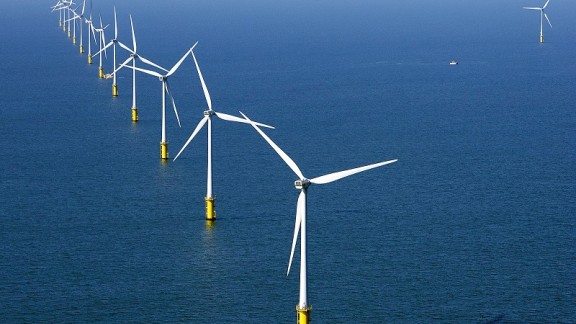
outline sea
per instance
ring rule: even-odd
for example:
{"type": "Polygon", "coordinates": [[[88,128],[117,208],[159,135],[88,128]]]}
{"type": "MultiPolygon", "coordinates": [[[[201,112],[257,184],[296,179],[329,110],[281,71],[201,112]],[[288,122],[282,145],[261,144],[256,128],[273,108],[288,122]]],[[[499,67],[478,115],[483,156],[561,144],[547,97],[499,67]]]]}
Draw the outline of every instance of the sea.
{"type": "MultiPolygon", "coordinates": [[[[568,0],[551,0],[546,10],[553,29],[544,20],[544,44],[539,44],[539,13],[522,6],[542,6],[545,1],[447,0],[221,0],[111,1],[86,2],[85,15],[91,12],[97,28],[101,16],[107,41],[114,39],[114,5],[117,11],[118,41],[132,47],[129,14],[133,17],[139,55],[169,69],[193,46],[216,111],[239,116],[241,111],[253,120],[275,126],[263,131],[296,162],[307,178],[392,159],[399,161],[334,182],[309,188],[307,206],[308,296],[313,323],[576,323],[576,3],[568,0]]],[[[158,78],[137,73],[138,123],[131,122],[132,75],[126,68],[118,73],[119,97],[112,97],[111,79],[98,79],[98,56],[91,66],[59,25],[59,13],[50,11],[56,1],[23,0],[3,3],[0,12],[0,237],[0,322],[5,323],[145,323],[168,322],[205,323],[295,323],[299,291],[299,248],[287,276],[298,194],[294,173],[251,126],[213,118],[213,177],[217,221],[205,222],[207,134],[205,127],[176,161],[160,159],[162,88],[158,78]]],[[[208,109],[192,57],[188,57],[169,80],[181,123],[179,127],[171,105],[167,105],[166,120],[170,157],[174,158],[208,109]]],[[[109,47],[103,61],[104,73],[113,72],[113,50],[109,47]]],[[[118,64],[128,58],[128,52],[117,49],[118,64]]],[[[83,25],[83,45],[87,51],[88,33],[83,25]]]]}

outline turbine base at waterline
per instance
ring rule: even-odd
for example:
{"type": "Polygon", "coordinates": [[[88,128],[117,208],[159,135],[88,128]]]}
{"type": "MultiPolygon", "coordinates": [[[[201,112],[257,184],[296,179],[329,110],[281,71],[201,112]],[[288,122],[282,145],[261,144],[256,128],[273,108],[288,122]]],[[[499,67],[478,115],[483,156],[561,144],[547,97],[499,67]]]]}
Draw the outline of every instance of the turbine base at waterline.
{"type": "Polygon", "coordinates": [[[138,122],[138,111],[137,107],[132,107],[131,110],[131,116],[132,122],[138,122]]]}
{"type": "Polygon", "coordinates": [[[297,324],[309,324],[312,307],[311,306],[301,307],[298,305],[296,306],[297,316],[297,324]]]}
{"type": "Polygon", "coordinates": [[[168,142],[160,142],[160,148],[161,158],[162,160],[166,160],[169,159],[168,146],[168,142]]]}
{"type": "Polygon", "coordinates": [[[84,52],[83,46],[81,43],[79,47],[80,54],[83,54],[84,52]]]}
{"type": "Polygon", "coordinates": [[[99,74],[98,74],[100,79],[104,79],[105,77],[104,71],[102,66],[100,66],[99,69],[99,74]]]}
{"type": "Polygon", "coordinates": [[[88,59],[87,57],[88,61],[88,64],[92,64],[93,62],[92,55],[88,55],[88,59]]]}
{"type": "Polygon", "coordinates": [[[542,35],[540,35],[540,43],[544,43],[544,36],[542,35]]]}
{"type": "Polygon", "coordinates": [[[112,87],[112,95],[113,97],[117,97],[118,95],[118,88],[117,84],[113,84],[112,87]]]}
{"type": "Polygon", "coordinates": [[[206,211],[206,220],[209,221],[214,221],[216,220],[215,201],[215,197],[205,197],[206,211]]]}

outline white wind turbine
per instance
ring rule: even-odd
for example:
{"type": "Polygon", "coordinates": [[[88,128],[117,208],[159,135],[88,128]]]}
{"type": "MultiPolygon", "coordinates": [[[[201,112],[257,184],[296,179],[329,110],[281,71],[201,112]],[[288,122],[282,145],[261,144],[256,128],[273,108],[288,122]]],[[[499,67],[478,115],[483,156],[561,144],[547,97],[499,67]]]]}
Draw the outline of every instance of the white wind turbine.
{"type": "MultiPolygon", "coordinates": [[[[82,29],[82,25],[83,25],[82,21],[84,16],[85,6],[85,0],[83,2],[81,14],[77,14],[76,10],[72,10],[73,17],[68,20],[73,22],[73,44],[76,44],[76,24],[78,19],[80,22],[80,45],[79,50],[80,48],[80,53],[83,53],[83,38],[82,33],[83,35],[82,29]]],[[[76,8],[77,9],[80,7],[76,8]]]]}
{"type": "Polygon", "coordinates": [[[102,50],[106,56],[106,52],[105,48],[103,51],[103,43],[104,45],[106,43],[105,38],[105,29],[110,25],[103,26],[102,20],[100,15],[99,19],[100,21],[100,28],[96,28],[91,25],[92,27],[92,32],[95,34],[97,31],[99,34],[99,52],[98,52],[93,56],[99,55],[99,78],[103,79],[105,77],[103,69],[102,57],[101,52],[102,52],[102,50]]]}
{"type": "Polygon", "coordinates": [[[66,17],[66,13],[73,2],[69,1],[61,0],[63,1],[58,1],[57,4],[52,7],[52,12],[57,10],[58,11],[59,11],[60,18],[59,20],[59,24],[62,28],[65,33],[66,31],[66,22],[67,18],[66,17]]]}
{"type": "MultiPolygon", "coordinates": [[[[203,112],[204,117],[200,121],[189,138],[174,159],[175,161],[184,150],[206,123],[208,124],[207,139],[207,191],[205,199],[206,207],[206,220],[211,221],[215,219],[214,203],[215,199],[212,188],[212,116],[215,116],[223,120],[232,122],[249,123],[247,120],[231,115],[214,111],[212,108],[212,104],[209,92],[206,86],[204,79],[193,51],[191,51],[196,66],[203,90],[208,107],[208,110],[203,112]]],[[[259,123],[255,123],[259,126],[275,129],[274,127],[259,123]]]]}
{"type": "Polygon", "coordinates": [[[92,12],[92,0],[90,3],[90,14],[89,19],[84,18],[85,22],[88,26],[88,64],[92,64],[92,60],[91,41],[90,36],[92,36],[96,44],[95,29],[93,25],[92,12]]]}
{"type": "Polygon", "coordinates": [[[540,43],[542,43],[544,42],[543,31],[543,22],[544,18],[546,19],[552,29],[552,27],[551,23],[547,15],[544,11],[545,8],[547,7],[550,0],[547,0],[543,7],[523,7],[524,9],[533,10],[539,10],[540,12],[541,19],[540,30],[540,43]]]}
{"type": "MultiPolygon", "coordinates": [[[[118,38],[117,16],[115,6],[114,8],[114,38],[112,39],[102,48],[94,55],[101,55],[101,51],[106,51],[107,48],[111,46],[113,47],[113,70],[117,69],[116,62],[116,43],[120,43],[117,38],[118,38]]],[[[115,73],[111,76],[113,77],[112,92],[112,96],[116,97],[117,95],[118,97],[118,91],[116,73],[115,73]]],[[[106,76],[107,79],[110,76],[106,76]]],[[[105,44],[105,39],[104,42],[105,44]]]]}
{"type": "Polygon", "coordinates": [[[67,28],[67,34],[70,39],[71,36],[71,26],[70,17],[72,10],[71,6],[75,3],[72,1],[66,1],[64,2],[68,4],[66,7],[66,11],[67,15],[66,22],[68,23],[67,28]]]}
{"type": "Polygon", "coordinates": [[[51,7],[52,11],[53,12],[57,10],[59,13],[59,27],[62,27],[63,25],[63,13],[62,9],[64,5],[65,4],[61,1],[58,1],[55,5],[51,7]]]}
{"type": "Polygon", "coordinates": [[[297,308],[298,323],[308,323],[310,319],[310,312],[311,308],[307,300],[306,244],[306,197],[308,187],[313,184],[324,184],[332,182],[354,174],[396,162],[396,159],[377,163],[365,166],[329,174],[311,179],[306,178],[292,159],[275,144],[258,126],[242,113],[242,115],[270,145],[298,177],[300,179],[295,181],[295,187],[301,191],[297,203],[296,218],[291,252],[287,274],[289,274],[299,230],[301,232],[300,237],[300,283],[299,302],[297,308]]]}
{"type": "Polygon", "coordinates": [[[132,34],[133,48],[131,49],[119,41],[117,44],[126,50],[131,53],[129,58],[114,70],[112,74],[116,77],[117,72],[124,67],[126,67],[129,62],[132,61],[132,76],[133,80],[132,81],[133,89],[132,93],[133,101],[131,110],[132,112],[132,122],[138,122],[138,117],[136,99],[136,61],[137,59],[144,63],[155,67],[166,72],[169,71],[160,66],[141,56],[137,52],[137,46],[134,29],[133,22],[131,15],[130,14],[130,19],[132,34]]]}
{"type": "Polygon", "coordinates": [[[168,160],[168,143],[166,137],[166,93],[170,97],[172,104],[179,126],[181,126],[176,106],[173,98],[170,92],[168,82],[168,78],[173,75],[183,62],[186,57],[190,54],[193,49],[197,44],[197,41],[182,57],[165,75],[161,74],[157,72],[137,67],[134,67],[123,64],[120,66],[126,67],[157,77],[161,81],[162,87],[162,123],[161,150],[161,160],[168,160]]]}

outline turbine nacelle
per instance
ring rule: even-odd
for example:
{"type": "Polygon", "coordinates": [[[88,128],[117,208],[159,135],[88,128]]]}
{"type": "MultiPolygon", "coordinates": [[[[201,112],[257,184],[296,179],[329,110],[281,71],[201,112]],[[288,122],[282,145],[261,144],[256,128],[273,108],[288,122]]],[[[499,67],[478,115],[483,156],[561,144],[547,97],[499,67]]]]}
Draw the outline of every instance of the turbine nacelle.
{"type": "Polygon", "coordinates": [[[215,112],[211,110],[207,110],[203,112],[203,115],[207,117],[211,117],[215,115],[215,112]]]}
{"type": "Polygon", "coordinates": [[[311,184],[310,180],[309,180],[305,178],[304,179],[300,179],[295,181],[294,184],[296,188],[296,189],[300,190],[305,189],[307,189],[311,184]]]}

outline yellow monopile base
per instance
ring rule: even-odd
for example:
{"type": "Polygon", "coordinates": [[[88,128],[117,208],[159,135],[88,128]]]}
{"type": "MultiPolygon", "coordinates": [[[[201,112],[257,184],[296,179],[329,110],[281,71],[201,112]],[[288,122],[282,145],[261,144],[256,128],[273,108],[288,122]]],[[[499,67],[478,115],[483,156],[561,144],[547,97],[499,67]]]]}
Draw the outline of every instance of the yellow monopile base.
{"type": "Polygon", "coordinates": [[[313,309],[309,306],[307,306],[303,308],[300,308],[297,304],[296,308],[297,312],[297,324],[309,324],[310,322],[310,317],[311,309],[313,309]]]}
{"type": "Polygon", "coordinates": [[[132,121],[134,122],[138,122],[138,111],[136,107],[132,107],[131,111],[132,113],[132,121]]]}
{"type": "Polygon", "coordinates": [[[161,147],[161,159],[166,160],[169,158],[168,153],[168,143],[166,142],[162,142],[160,143],[161,147]]]}
{"type": "Polygon", "coordinates": [[[63,31],[66,32],[66,28],[65,24],[61,27],[63,27],[63,31]]]}
{"type": "Polygon", "coordinates": [[[113,84],[112,87],[112,96],[116,97],[117,95],[118,97],[118,89],[117,84],[113,84]]]}
{"type": "Polygon", "coordinates": [[[74,36],[73,40],[73,44],[76,45],[76,39],[74,36]]]}
{"type": "Polygon", "coordinates": [[[84,53],[83,47],[82,43],[79,47],[80,52],[81,54],[84,53]]]}
{"type": "Polygon", "coordinates": [[[71,32],[72,31],[68,30],[68,35],[69,39],[71,36],[71,32]]]}
{"type": "Polygon", "coordinates": [[[103,79],[104,77],[104,72],[102,67],[99,67],[99,78],[103,79]]]}
{"type": "Polygon", "coordinates": [[[215,213],[214,206],[215,198],[213,197],[205,197],[206,209],[206,220],[211,221],[215,220],[216,216],[216,211],[215,213]]]}
{"type": "Polygon", "coordinates": [[[540,37],[540,43],[543,43],[544,42],[544,38],[542,34],[540,37]]]}
{"type": "Polygon", "coordinates": [[[92,64],[92,55],[88,55],[88,64],[92,64]]]}

